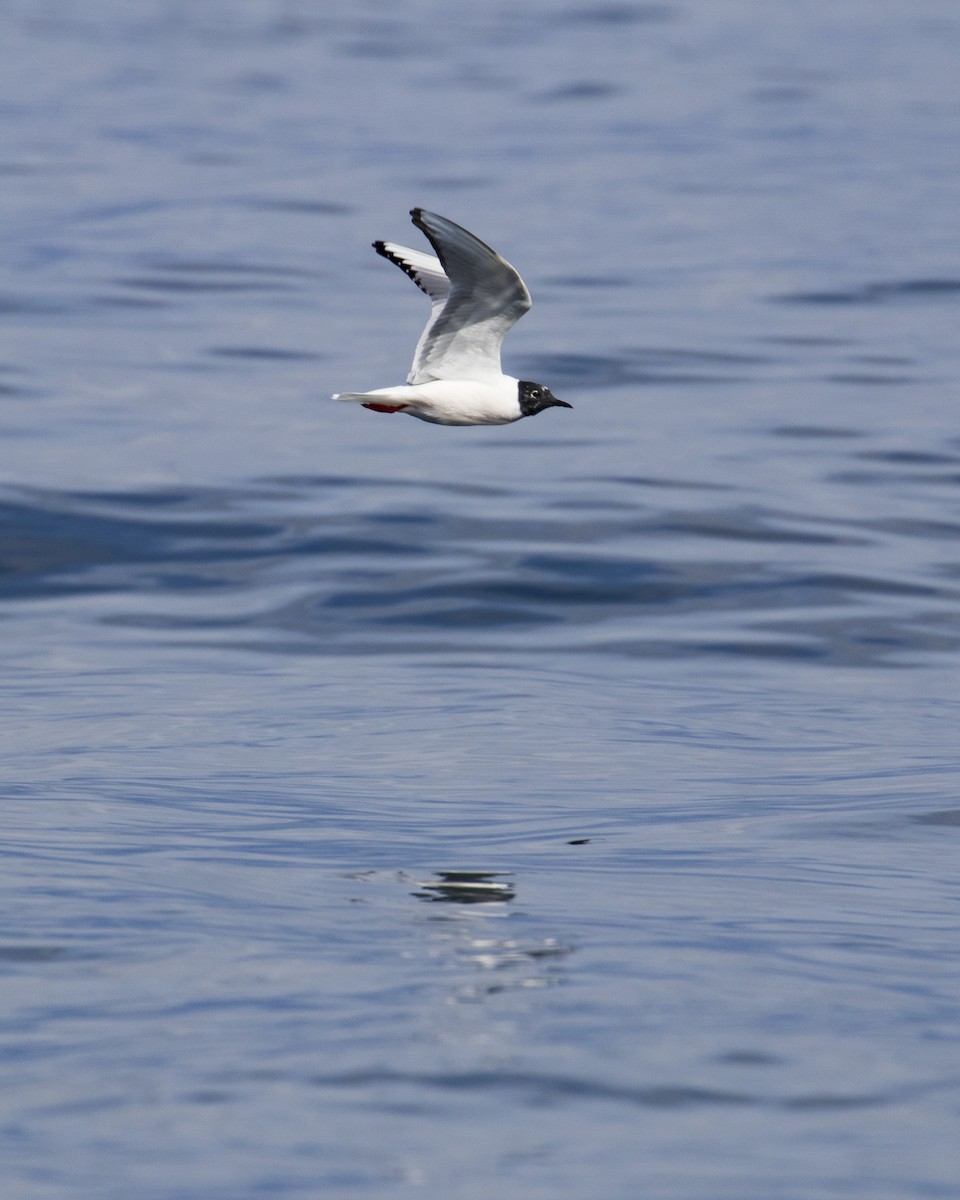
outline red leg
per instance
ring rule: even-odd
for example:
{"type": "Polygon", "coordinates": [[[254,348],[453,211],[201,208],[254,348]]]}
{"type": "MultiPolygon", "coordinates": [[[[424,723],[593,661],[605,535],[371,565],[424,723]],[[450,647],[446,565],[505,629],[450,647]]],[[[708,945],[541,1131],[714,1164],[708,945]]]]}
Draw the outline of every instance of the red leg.
{"type": "Polygon", "coordinates": [[[367,403],[363,403],[362,407],[376,412],[387,413],[395,413],[400,412],[406,409],[408,405],[403,404],[395,406],[372,402],[367,403]]]}

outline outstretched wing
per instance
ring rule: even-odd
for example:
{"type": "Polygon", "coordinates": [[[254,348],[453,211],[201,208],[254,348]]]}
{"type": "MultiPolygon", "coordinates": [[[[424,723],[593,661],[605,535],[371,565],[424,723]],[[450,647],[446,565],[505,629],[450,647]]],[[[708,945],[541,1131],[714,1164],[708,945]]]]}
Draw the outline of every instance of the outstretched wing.
{"type": "Polygon", "coordinates": [[[429,239],[439,257],[384,242],[373,243],[378,252],[400,266],[433,301],[433,312],[420,338],[407,382],[413,384],[439,379],[487,380],[501,376],[500,347],[505,334],[531,306],[530,294],[516,270],[481,240],[450,220],[415,207],[411,212],[412,221],[429,239]]]}
{"type": "Polygon", "coordinates": [[[407,384],[424,381],[418,376],[418,367],[425,345],[429,340],[432,328],[442,310],[449,295],[451,286],[439,260],[431,254],[383,241],[375,241],[372,246],[378,253],[401,268],[432,301],[432,312],[418,342],[407,384]]]}

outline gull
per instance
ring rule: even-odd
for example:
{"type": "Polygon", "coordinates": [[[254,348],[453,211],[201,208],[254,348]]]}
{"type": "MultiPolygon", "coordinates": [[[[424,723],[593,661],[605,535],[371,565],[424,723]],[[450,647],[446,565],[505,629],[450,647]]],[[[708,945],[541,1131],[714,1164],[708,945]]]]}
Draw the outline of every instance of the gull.
{"type": "Polygon", "coordinates": [[[461,226],[437,214],[415,207],[410,214],[414,225],[426,235],[437,255],[382,241],[372,243],[376,252],[401,268],[432,301],[432,312],[419,340],[406,384],[363,392],[337,393],[332,398],[361,404],[366,408],[379,413],[404,413],[434,424],[458,426],[507,424],[552,407],[573,408],[541,384],[502,374],[500,347],[506,333],[531,306],[531,297],[518,272],[492,249],[461,226]]]}

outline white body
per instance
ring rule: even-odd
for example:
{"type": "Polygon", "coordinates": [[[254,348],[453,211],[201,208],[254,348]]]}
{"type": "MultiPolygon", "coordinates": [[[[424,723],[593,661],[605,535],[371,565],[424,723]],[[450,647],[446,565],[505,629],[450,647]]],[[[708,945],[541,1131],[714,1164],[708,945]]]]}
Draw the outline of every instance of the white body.
{"type": "Polygon", "coordinates": [[[522,415],[518,398],[518,379],[502,375],[491,382],[468,380],[443,380],[383,388],[365,393],[343,393],[333,397],[342,401],[389,406],[394,406],[410,415],[435,424],[459,426],[508,424],[519,419],[522,415]]]}

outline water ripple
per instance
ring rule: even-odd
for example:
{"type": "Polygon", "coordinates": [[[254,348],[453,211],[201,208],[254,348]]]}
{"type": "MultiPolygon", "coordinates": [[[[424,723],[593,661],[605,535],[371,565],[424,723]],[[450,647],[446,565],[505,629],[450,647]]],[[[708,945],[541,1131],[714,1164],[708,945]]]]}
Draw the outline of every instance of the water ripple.
{"type": "Polygon", "coordinates": [[[527,650],[561,649],[649,656],[717,654],[879,665],[926,653],[960,649],[954,616],[960,599],[955,566],[933,551],[956,539],[959,523],[898,517],[846,520],[743,504],[703,508],[702,486],[610,478],[602,492],[589,480],[590,504],[566,497],[527,516],[521,497],[499,487],[291,476],[232,489],[186,488],[129,493],[10,493],[0,507],[0,600],[101,595],[94,619],[117,626],[275,651],[293,648],[306,653],[475,652],[522,643],[527,650]],[[885,573],[882,551],[887,540],[908,538],[929,548],[929,561],[910,572],[885,573]],[[361,489],[362,505],[343,505],[340,496],[361,489]],[[646,505],[626,500],[645,486],[646,505]],[[663,509],[649,502],[658,495],[674,501],[663,509]]]}
{"type": "Polygon", "coordinates": [[[818,305],[872,305],[898,301],[951,299],[960,293],[960,279],[949,277],[940,278],[929,277],[902,280],[870,282],[844,289],[793,292],[774,297],[774,299],[788,303],[818,305]]]}
{"type": "Polygon", "coordinates": [[[781,1098],[682,1083],[646,1085],[617,1084],[599,1080],[537,1072],[479,1071],[428,1073],[373,1069],[315,1076],[309,1081],[316,1087],[343,1090],[372,1090],[381,1095],[389,1087],[456,1093],[473,1096],[484,1093],[520,1094],[527,1104],[538,1106],[573,1101],[605,1102],[646,1108],[677,1109],[758,1105],[794,1111],[849,1109],[879,1106],[896,1102],[896,1097],[874,1092],[809,1092],[781,1098]]]}
{"type": "Polygon", "coordinates": [[[756,1103],[756,1098],[741,1093],[686,1085],[625,1086],[574,1077],[530,1072],[453,1072],[433,1074],[379,1070],[358,1071],[336,1075],[316,1075],[311,1082],[318,1087],[377,1089],[394,1086],[475,1094],[481,1092],[524,1093],[528,1103],[538,1104],[568,1100],[610,1101],[654,1108],[684,1108],[707,1105],[740,1105],[756,1103]]]}

